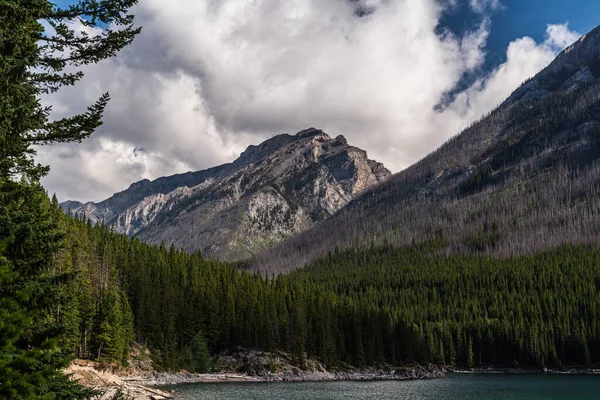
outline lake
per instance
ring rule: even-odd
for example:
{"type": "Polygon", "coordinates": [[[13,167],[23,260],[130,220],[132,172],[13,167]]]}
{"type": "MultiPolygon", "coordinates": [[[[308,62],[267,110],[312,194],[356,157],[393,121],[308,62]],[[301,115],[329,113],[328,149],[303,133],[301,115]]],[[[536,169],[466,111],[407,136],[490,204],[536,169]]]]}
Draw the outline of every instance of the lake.
{"type": "Polygon", "coordinates": [[[178,394],[178,399],[227,400],[249,399],[264,400],[311,400],[315,399],[330,400],[355,399],[450,400],[600,400],[600,376],[548,375],[453,375],[446,379],[410,381],[377,381],[361,382],[353,381],[281,383],[225,383],[184,385],[170,387],[178,394]]]}

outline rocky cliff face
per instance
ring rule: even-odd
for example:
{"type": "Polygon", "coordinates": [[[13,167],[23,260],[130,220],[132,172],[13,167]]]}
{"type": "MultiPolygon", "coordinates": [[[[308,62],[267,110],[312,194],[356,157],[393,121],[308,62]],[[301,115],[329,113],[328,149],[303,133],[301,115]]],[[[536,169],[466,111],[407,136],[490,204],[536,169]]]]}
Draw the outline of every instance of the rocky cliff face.
{"type": "Polygon", "coordinates": [[[232,163],[202,171],[176,175],[151,181],[145,180],[132,184],[129,188],[100,203],[65,202],[61,205],[75,214],[84,214],[94,222],[104,221],[116,231],[132,235],[151,243],[174,244],[189,251],[201,250],[206,255],[226,260],[240,260],[290,237],[331,216],[364,190],[388,178],[391,174],[382,164],[368,159],[365,151],[349,145],[343,136],[332,138],[320,130],[311,128],[294,135],[283,134],[274,137],[257,146],[250,146],[232,163]]]}

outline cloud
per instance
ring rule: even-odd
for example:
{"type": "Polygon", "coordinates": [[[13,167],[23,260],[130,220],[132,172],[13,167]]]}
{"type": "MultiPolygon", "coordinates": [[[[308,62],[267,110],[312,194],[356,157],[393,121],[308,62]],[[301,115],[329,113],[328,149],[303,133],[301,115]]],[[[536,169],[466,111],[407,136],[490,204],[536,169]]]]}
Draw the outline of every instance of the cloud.
{"type": "Polygon", "coordinates": [[[547,30],[547,39],[544,43],[548,46],[555,49],[563,49],[574,43],[582,34],[575,32],[568,29],[568,24],[565,24],[559,25],[548,25],[547,30]]]}
{"type": "Polygon", "coordinates": [[[474,11],[479,13],[483,13],[489,10],[495,10],[501,7],[501,3],[500,0],[470,0],[470,3],[471,7],[474,11]]]}
{"type": "Polygon", "coordinates": [[[466,73],[479,70],[485,58],[485,45],[491,26],[485,15],[480,25],[461,37],[436,30],[446,4],[433,0],[408,1],[380,0],[295,0],[227,1],[145,0],[136,7],[137,22],[143,26],[143,33],[116,58],[86,68],[84,80],[74,88],[67,88],[51,98],[57,117],[78,112],[108,89],[113,97],[106,111],[105,124],[84,145],[59,145],[40,149],[39,159],[53,167],[44,184],[61,199],[100,200],[138,180],[205,168],[234,160],[245,147],[282,132],[294,133],[309,126],[322,128],[333,136],[344,133],[351,143],[364,149],[395,172],[413,163],[501,101],[517,85],[547,64],[560,47],[575,35],[565,26],[549,26],[547,40],[539,44],[526,37],[512,42],[508,49],[506,63],[457,96],[443,111],[434,109],[444,94],[452,90],[466,73]]]}
{"type": "Polygon", "coordinates": [[[506,55],[506,61],[494,70],[486,77],[479,79],[469,88],[458,95],[453,103],[449,108],[448,112],[461,116],[467,122],[475,119],[497,106],[505,99],[526,79],[534,75],[549,64],[561,50],[568,46],[578,39],[581,35],[568,29],[567,24],[563,25],[547,25],[546,38],[542,43],[536,43],[532,38],[526,37],[518,39],[510,43],[506,55]]]}

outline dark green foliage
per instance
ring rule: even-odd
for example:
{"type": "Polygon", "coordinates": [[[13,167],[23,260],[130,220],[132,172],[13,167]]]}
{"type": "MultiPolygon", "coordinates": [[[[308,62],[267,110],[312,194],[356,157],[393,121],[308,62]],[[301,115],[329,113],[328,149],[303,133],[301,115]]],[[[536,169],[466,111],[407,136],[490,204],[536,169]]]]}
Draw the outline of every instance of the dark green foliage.
{"type": "Polygon", "coordinates": [[[64,234],[61,228],[61,215],[56,200],[50,203],[39,181],[49,168],[35,163],[33,145],[78,141],[90,135],[101,123],[101,117],[109,96],[104,95],[83,114],[55,121],[49,121],[50,108],[41,106],[40,96],[58,90],[61,86],[73,84],[82,77],[81,72],[64,73],[63,69],[97,62],[110,56],[130,42],[138,31],[131,26],[132,18],[127,11],[137,0],[83,0],[66,10],[58,9],[48,0],[0,0],[0,388],[0,399],[56,399],[89,398],[93,393],[68,380],[61,372],[73,356],[68,347],[69,337],[82,318],[76,311],[77,293],[69,290],[73,277],[69,264],[55,262],[64,234]],[[78,20],[83,26],[94,27],[99,22],[113,26],[115,30],[105,30],[95,37],[75,32],[67,22],[78,20]],[[51,26],[54,33],[44,31],[43,22],[51,26]]]}
{"type": "Polygon", "coordinates": [[[43,188],[38,184],[32,184],[0,178],[0,398],[15,399],[66,399],[73,393],[78,393],[79,398],[89,398],[94,393],[85,390],[68,380],[59,370],[67,366],[71,358],[70,353],[60,346],[67,330],[56,316],[60,305],[56,303],[58,293],[57,288],[70,277],[54,269],[53,258],[57,251],[62,238],[58,223],[60,213],[57,204],[50,204],[43,188]]]}
{"type": "MultiPolygon", "coordinates": [[[[428,363],[470,366],[486,365],[535,367],[546,366],[587,366],[600,364],[600,250],[594,247],[566,247],[532,256],[500,259],[475,255],[435,255],[445,241],[439,239],[409,248],[394,249],[388,246],[334,253],[302,270],[270,279],[171,248],[151,246],[109,232],[108,228],[80,222],[65,216],[70,225],[71,260],[80,260],[87,251],[90,255],[83,275],[92,277],[90,287],[101,287],[99,279],[109,271],[103,290],[127,293],[132,311],[136,341],[147,344],[160,368],[206,371],[210,368],[210,355],[240,347],[287,351],[301,367],[308,356],[319,358],[329,366],[428,363]],[[76,249],[71,244],[76,237],[79,244],[76,249]]],[[[92,327],[87,339],[94,341],[104,332],[92,327]]],[[[91,291],[92,302],[97,304],[103,299],[100,291],[91,291]]],[[[483,232],[492,236],[495,229],[492,221],[483,232]]],[[[112,329],[113,334],[127,342],[128,336],[112,329]]],[[[92,351],[87,357],[98,357],[92,351]]]]}
{"type": "Polygon", "coordinates": [[[192,340],[189,346],[185,347],[183,353],[184,351],[185,358],[184,365],[190,372],[205,373],[209,372],[212,366],[212,362],[209,350],[206,342],[201,331],[192,339],[192,340]]]}
{"type": "Polygon", "coordinates": [[[472,338],[470,336],[469,339],[467,346],[467,359],[466,364],[469,368],[473,368],[475,363],[474,359],[473,342],[472,338]]]}
{"type": "Polygon", "coordinates": [[[138,0],[83,0],[67,9],[59,9],[47,0],[26,1],[22,0],[8,0],[0,3],[0,61],[0,116],[0,173],[5,174],[25,174],[31,178],[37,179],[48,171],[48,167],[35,164],[31,156],[36,153],[31,145],[79,141],[89,136],[101,123],[101,117],[108,100],[108,94],[103,94],[97,102],[89,107],[86,113],[54,121],[48,119],[50,108],[40,106],[39,95],[57,91],[61,86],[72,85],[84,76],[81,72],[65,73],[63,69],[97,62],[114,55],[119,50],[131,42],[139,30],[132,27],[133,16],[126,12],[138,0]],[[95,27],[98,23],[113,24],[111,29],[105,29],[96,36],[83,32],[83,27],[95,27]],[[77,20],[84,26],[79,30],[66,22],[77,20]],[[44,30],[42,21],[51,26],[50,32],[44,30]]]}
{"type": "Polygon", "coordinates": [[[97,307],[94,324],[93,331],[95,338],[93,342],[93,352],[98,360],[119,362],[124,364],[128,359],[128,350],[133,338],[131,312],[126,298],[116,291],[114,287],[110,287],[101,291],[97,307]]]}
{"type": "MultiPolygon", "coordinates": [[[[521,366],[598,365],[600,344],[598,340],[600,300],[600,251],[596,248],[567,246],[554,251],[533,256],[505,259],[458,255],[449,257],[433,255],[435,248],[405,249],[375,249],[360,251],[352,250],[322,261],[291,275],[308,287],[316,287],[336,293],[338,300],[352,303],[357,312],[386,313],[388,319],[385,330],[393,333],[391,342],[383,341],[384,357],[389,362],[438,362],[455,359],[459,364],[468,365],[490,364],[510,366],[516,361],[521,366]],[[397,346],[393,353],[390,345],[397,346]]],[[[362,337],[365,349],[373,348],[367,341],[375,339],[364,327],[353,330],[362,337]]]]}

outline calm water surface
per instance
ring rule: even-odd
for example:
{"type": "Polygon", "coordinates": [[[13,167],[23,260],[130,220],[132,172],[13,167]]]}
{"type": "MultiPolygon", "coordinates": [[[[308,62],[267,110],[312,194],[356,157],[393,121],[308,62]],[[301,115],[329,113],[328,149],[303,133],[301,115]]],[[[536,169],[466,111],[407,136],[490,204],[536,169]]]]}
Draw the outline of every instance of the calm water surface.
{"type": "Polygon", "coordinates": [[[420,381],[347,382],[267,383],[196,384],[170,387],[178,394],[179,399],[225,400],[234,399],[281,400],[305,400],[320,399],[324,400],[365,399],[458,400],[600,400],[600,376],[556,376],[534,375],[530,376],[518,375],[454,375],[447,379],[420,381]]]}

